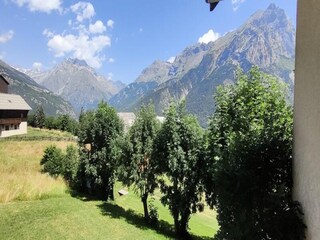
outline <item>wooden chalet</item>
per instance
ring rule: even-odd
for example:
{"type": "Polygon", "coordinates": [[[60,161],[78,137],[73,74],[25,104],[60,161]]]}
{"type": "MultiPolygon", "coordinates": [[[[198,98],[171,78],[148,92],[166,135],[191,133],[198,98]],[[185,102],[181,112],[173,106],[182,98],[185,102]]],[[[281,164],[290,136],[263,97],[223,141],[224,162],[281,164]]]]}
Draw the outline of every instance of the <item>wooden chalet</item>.
{"type": "Polygon", "coordinates": [[[8,94],[8,88],[9,82],[0,74],[0,138],[15,135],[23,134],[27,133],[27,115],[31,108],[25,101],[21,96],[13,94],[8,94]]]}

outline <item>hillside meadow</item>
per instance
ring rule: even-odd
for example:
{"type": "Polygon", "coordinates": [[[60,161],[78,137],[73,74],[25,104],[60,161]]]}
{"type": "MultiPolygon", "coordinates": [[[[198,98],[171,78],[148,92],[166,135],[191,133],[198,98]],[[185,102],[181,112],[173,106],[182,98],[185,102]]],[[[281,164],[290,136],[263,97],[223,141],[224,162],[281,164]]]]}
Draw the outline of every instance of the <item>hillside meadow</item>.
{"type": "MultiPolygon", "coordinates": [[[[46,147],[52,144],[64,149],[70,144],[75,144],[74,142],[58,141],[21,141],[17,139],[11,140],[0,140],[0,239],[133,239],[173,239],[173,220],[167,208],[163,207],[159,200],[161,195],[158,191],[154,196],[154,204],[159,214],[159,227],[151,228],[144,223],[143,216],[143,208],[140,200],[129,188],[129,195],[119,197],[116,193],[116,199],[112,202],[106,202],[89,199],[84,196],[73,196],[63,180],[59,178],[56,179],[40,172],[40,160],[46,147]]],[[[206,208],[204,212],[192,215],[190,222],[190,232],[194,239],[210,239],[218,229],[215,212],[206,208]]],[[[46,130],[39,130],[29,129],[29,134],[45,136],[59,135],[64,137],[64,133],[56,133],[46,130]]],[[[117,183],[115,187],[116,192],[124,187],[117,183]]]]}

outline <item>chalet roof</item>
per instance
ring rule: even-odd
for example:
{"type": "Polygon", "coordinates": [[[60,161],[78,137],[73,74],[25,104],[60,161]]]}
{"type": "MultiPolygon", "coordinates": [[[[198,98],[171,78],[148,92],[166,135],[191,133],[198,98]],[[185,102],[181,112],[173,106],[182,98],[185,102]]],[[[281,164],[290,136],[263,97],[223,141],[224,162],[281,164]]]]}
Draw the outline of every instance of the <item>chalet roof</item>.
{"type": "Polygon", "coordinates": [[[18,95],[10,94],[0,93],[0,110],[32,110],[31,108],[25,101],[22,97],[18,95]]]}
{"type": "Polygon", "coordinates": [[[0,73],[0,79],[2,79],[8,86],[9,84],[9,83],[0,73]]]}

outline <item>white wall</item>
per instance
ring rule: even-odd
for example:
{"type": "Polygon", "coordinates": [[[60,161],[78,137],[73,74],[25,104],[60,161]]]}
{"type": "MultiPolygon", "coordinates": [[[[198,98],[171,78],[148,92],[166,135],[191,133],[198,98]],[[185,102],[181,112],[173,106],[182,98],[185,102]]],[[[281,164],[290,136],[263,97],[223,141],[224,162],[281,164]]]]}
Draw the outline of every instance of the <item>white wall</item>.
{"type": "Polygon", "coordinates": [[[6,130],[6,131],[2,129],[0,136],[1,138],[3,137],[7,137],[15,135],[26,134],[27,132],[27,122],[21,122],[19,126],[19,129],[13,129],[15,128],[10,126],[9,130],[6,130]]]}
{"type": "Polygon", "coordinates": [[[296,199],[302,203],[303,210],[305,214],[305,222],[307,226],[307,240],[320,240],[320,0],[298,0],[297,34],[296,53],[295,80],[294,131],[294,194],[296,199]]]}

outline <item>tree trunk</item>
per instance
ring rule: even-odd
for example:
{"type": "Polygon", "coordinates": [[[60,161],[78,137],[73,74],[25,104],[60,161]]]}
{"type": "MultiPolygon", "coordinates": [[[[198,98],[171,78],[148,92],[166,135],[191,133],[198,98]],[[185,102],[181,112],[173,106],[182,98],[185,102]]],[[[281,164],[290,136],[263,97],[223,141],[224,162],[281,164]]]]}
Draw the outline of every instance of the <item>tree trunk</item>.
{"type": "Polygon", "coordinates": [[[100,199],[104,201],[108,201],[108,199],[109,191],[108,186],[105,185],[103,186],[102,187],[98,189],[97,195],[99,198],[100,199]]]}
{"type": "Polygon", "coordinates": [[[180,237],[183,237],[185,239],[189,239],[190,237],[190,236],[187,229],[188,225],[189,218],[190,214],[186,213],[184,214],[183,214],[179,222],[179,233],[178,233],[180,237]]]}
{"type": "Polygon", "coordinates": [[[149,218],[148,205],[147,206],[148,193],[145,193],[141,198],[141,200],[143,204],[144,212],[144,216],[145,220],[147,220],[148,222],[149,218]]]}
{"type": "Polygon", "coordinates": [[[191,237],[189,233],[188,232],[188,224],[190,216],[190,212],[188,211],[181,213],[181,217],[179,220],[179,213],[177,213],[173,214],[174,219],[175,231],[178,238],[185,239],[191,239],[191,237]]]}
{"type": "Polygon", "coordinates": [[[108,190],[108,194],[109,200],[110,198],[113,202],[114,200],[114,186],[112,183],[108,190]]]}
{"type": "Polygon", "coordinates": [[[174,219],[174,224],[176,235],[179,235],[180,224],[179,223],[179,214],[176,212],[172,212],[172,215],[174,219]]]}
{"type": "Polygon", "coordinates": [[[113,185],[110,186],[109,184],[103,184],[105,185],[101,188],[103,189],[99,191],[98,195],[101,200],[108,201],[110,198],[113,202],[114,200],[114,196],[113,185]]]}

